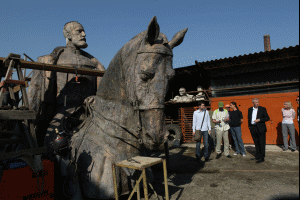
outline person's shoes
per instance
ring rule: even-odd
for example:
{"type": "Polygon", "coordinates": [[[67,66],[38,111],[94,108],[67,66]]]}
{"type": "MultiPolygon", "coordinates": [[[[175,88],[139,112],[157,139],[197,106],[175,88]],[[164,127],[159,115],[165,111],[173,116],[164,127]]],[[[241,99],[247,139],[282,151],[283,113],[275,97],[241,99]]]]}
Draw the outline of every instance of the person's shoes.
{"type": "Polygon", "coordinates": [[[1,110],[9,110],[13,108],[9,105],[5,105],[1,107],[1,110]]]}
{"type": "Polygon", "coordinates": [[[30,110],[28,108],[24,106],[21,106],[20,105],[19,110],[30,110]]]}
{"type": "Polygon", "coordinates": [[[243,157],[246,157],[246,154],[242,154],[243,157]]]}
{"type": "Polygon", "coordinates": [[[232,158],[233,157],[229,155],[225,156],[228,158],[232,158]]]}
{"type": "Polygon", "coordinates": [[[209,158],[205,158],[205,162],[209,162],[211,160],[209,158]]]}
{"type": "Polygon", "coordinates": [[[283,149],[283,151],[288,151],[288,149],[283,149]]]}
{"type": "Polygon", "coordinates": [[[259,160],[256,158],[252,158],[249,160],[259,160]]]}
{"type": "Polygon", "coordinates": [[[237,153],[232,154],[235,156],[239,154],[237,153]]]}
{"type": "Polygon", "coordinates": [[[258,164],[264,162],[264,159],[260,159],[255,162],[258,164]]]}
{"type": "Polygon", "coordinates": [[[216,159],[219,159],[221,156],[221,154],[217,154],[216,159]]]}
{"type": "Polygon", "coordinates": [[[291,149],[291,152],[295,152],[296,150],[295,149],[291,149]]]}

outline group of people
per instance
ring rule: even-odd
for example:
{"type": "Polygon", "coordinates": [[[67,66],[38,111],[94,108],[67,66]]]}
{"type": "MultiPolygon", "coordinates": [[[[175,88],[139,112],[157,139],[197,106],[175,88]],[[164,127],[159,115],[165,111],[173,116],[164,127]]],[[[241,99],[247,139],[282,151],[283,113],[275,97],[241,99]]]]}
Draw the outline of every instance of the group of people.
{"type": "MultiPolygon", "coordinates": [[[[206,110],[204,101],[199,101],[199,109],[194,112],[193,117],[193,135],[200,134],[200,138],[196,142],[196,159],[201,161],[201,153],[200,146],[202,137],[203,137],[204,149],[204,157],[206,162],[209,161],[210,153],[215,149],[217,154],[216,159],[220,158],[222,154],[221,148],[222,138],[224,145],[224,155],[228,158],[232,158],[229,152],[229,131],[231,133],[235,148],[235,156],[240,154],[244,157],[246,156],[246,152],[242,137],[241,126],[243,122],[243,114],[239,109],[236,102],[232,102],[224,106],[223,102],[218,102],[218,109],[211,111],[206,110]]],[[[255,145],[256,153],[255,158],[251,159],[256,161],[256,163],[260,163],[264,162],[265,158],[266,134],[266,126],[265,124],[270,118],[265,107],[259,106],[259,99],[257,98],[252,99],[253,107],[248,108],[248,126],[255,145]]],[[[295,118],[296,114],[291,102],[287,101],[281,111],[283,116],[282,125],[282,132],[284,144],[283,151],[288,150],[288,132],[290,135],[290,147],[292,152],[296,151],[295,128],[293,121],[295,118]]],[[[298,124],[299,122],[299,106],[297,110],[298,116],[298,124]]],[[[299,105],[299,95],[297,98],[297,102],[299,105]]]]}

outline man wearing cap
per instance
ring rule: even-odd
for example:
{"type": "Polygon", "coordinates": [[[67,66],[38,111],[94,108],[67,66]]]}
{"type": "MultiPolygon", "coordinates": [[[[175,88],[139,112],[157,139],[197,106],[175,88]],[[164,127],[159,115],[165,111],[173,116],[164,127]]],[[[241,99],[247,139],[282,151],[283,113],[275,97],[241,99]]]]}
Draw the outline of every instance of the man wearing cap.
{"type": "Polygon", "coordinates": [[[229,154],[229,146],[228,131],[230,128],[229,123],[228,125],[229,118],[229,114],[227,110],[222,107],[224,107],[224,103],[223,102],[219,102],[218,105],[219,108],[214,111],[212,118],[214,123],[216,123],[215,127],[216,131],[217,141],[216,149],[217,157],[215,158],[219,159],[221,156],[221,145],[222,139],[223,137],[224,145],[224,153],[226,157],[231,158],[231,157],[229,154]]]}

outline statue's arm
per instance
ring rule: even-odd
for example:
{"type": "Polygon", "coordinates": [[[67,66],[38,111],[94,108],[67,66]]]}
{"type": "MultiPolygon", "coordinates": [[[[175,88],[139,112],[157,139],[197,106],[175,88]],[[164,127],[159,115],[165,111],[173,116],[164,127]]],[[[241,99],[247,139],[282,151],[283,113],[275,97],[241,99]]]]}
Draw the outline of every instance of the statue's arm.
{"type": "MultiPolygon", "coordinates": [[[[96,69],[101,71],[105,71],[104,65],[98,61],[94,56],[92,59],[91,57],[91,60],[94,64],[95,62],[96,68],[96,69]]],[[[99,84],[102,78],[103,77],[97,77],[97,90],[99,85],[99,84]]]]}
{"type": "MultiPolygon", "coordinates": [[[[105,71],[104,65],[101,63],[100,63],[98,59],[88,53],[84,51],[83,50],[83,54],[89,58],[91,59],[91,60],[95,65],[97,70],[104,71],[105,71]]],[[[103,77],[97,77],[97,90],[99,85],[99,84],[102,78],[103,77]]]]}
{"type": "MultiPolygon", "coordinates": [[[[52,87],[54,84],[55,78],[55,74],[54,72],[39,70],[33,70],[31,79],[28,91],[29,108],[33,110],[38,111],[40,106],[42,102],[42,95],[44,95],[44,101],[52,101],[56,98],[55,94],[56,88],[52,87]],[[42,85],[43,81],[45,83],[45,87],[43,89],[42,85]],[[44,94],[47,93],[47,95],[44,94]]],[[[42,56],[38,57],[37,62],[42,63],[49,64],[53,64],[53,58],[49,55],[44,55],[46,56],[42,56]]]]}

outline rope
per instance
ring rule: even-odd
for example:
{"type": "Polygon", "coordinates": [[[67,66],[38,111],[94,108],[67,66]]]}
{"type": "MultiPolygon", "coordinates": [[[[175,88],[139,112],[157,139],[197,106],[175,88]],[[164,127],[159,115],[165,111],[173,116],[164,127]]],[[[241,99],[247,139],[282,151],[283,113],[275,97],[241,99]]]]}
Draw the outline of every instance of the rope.
{"type": "Polygon", "coordinates": [[[39,194],[40,195],[42,195],[44,187],[44,180],[45,182],[44,177],[45,173],[44,175],[44,170],[42,170],[38,172],[37,175],[37,182],[38,192],[40,190],[39,177],[40,177],[39,173],[41,172],[42,183],[41,184],[41,190],[39,194]]]}

